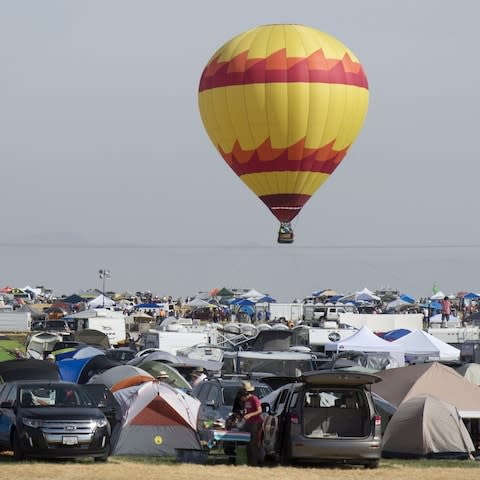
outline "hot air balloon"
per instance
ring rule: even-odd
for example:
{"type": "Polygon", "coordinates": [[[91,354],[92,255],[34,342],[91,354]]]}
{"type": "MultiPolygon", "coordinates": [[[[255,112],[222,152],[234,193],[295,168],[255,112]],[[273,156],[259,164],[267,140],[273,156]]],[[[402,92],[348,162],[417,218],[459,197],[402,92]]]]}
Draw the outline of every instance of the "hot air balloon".
{"type": "Polygon", "coordinates": [[[237,176],[258,196],[280,222],[278,243],[293,243],[292,221],[311,197],[334,171],[343,159],[362,128],[368,107],[368,83],[363,68],[353,53],[334,37],[307,26],[278,24],[257,27],[236,36],[221,47],[208,62],[200,78],[198,99],[201,118],[212,143],[237,176]]]}

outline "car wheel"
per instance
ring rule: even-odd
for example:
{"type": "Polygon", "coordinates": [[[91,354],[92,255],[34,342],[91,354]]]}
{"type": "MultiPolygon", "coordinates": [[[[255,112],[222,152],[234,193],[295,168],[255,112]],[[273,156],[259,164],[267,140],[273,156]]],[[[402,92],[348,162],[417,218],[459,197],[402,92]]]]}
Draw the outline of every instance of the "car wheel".
{"type": "Polygon", "coordinates": [[[94,461],[98,463],[103,463],[107,462],[108,458],[108,456],[103,456],[99,457],[94,457],[94,461]]]}
{"type": "Polygon", "coordinates": [[[281,451],[280,454],[280,464],[286,466],[292,465],[292,459],[289,450],[287,446],[283,446],[281,451]]]}
{"type": "Polygon", "coordinates": [[[13,450],[13,459],[16,461],[21,461],[25,459],[25,455],[21,446],[20,440],[17,432],[16,429],[13,433],[13,438],[12,442],[13,450]]]}
{"type": "Polygon", "coordinates": [[[104,455],[98,457],[94,457],[94,461],[97,462],[103,463],[107,462],[108,458],[110,454],[110,445],[108,442],[106,447],[104,455]]]}
{"type": "Polygon", "coordinates": [[[365,464],[365,468],[370,469],[374,469],[378,468],[379,464],[379,460],[372,460],[365,464]]]}

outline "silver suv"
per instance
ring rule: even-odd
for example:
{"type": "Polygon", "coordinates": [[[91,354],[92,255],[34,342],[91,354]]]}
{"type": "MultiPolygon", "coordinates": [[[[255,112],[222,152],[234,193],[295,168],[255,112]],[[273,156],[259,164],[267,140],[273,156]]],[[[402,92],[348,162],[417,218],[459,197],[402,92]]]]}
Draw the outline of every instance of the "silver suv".
{"type": "Polygon", "coordinates": [[[297,381],[283,386],[267,397],[271,401],[262,405],[266,413],[263,425],[263,445],[266,458],[288,464],[299,462],[332,462],[363,465],[369,468],[377,468],[381,454],[381,417],[376,414],[369,386],[379,381],[379,377],[365,373],[330,371],[304,373],[297,381]]]}

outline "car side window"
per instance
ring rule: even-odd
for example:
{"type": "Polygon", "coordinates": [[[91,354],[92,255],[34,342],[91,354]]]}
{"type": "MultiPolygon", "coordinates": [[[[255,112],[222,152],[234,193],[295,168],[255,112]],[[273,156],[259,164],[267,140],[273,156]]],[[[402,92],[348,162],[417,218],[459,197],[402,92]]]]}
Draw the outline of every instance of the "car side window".
{"type": "Polygon", "coordinates": [[[273,412],[277,413],[281,413],[283,410],[288,396],[289,390],[290,389],[284,389],[278,396],[274,404],[273,412]]]}
{"type": "Polygon", "coordinates": [[[4,397],[4,392],[10,387],[6,384],[1,384],[0,387],[0,402],[3,401],[4,397]]]}
{"type": "Polygon", "coordinates": [[[210,388],[210,384],[206,383],[205,383],[201,385],[198,391],[197,396],[198,400],[202,403],[205,403],[207,397],[208,391],[210,388]]]}
{"type": "Polygon", "coordinates": [[[299,396],[299,392],[298,391],[294,391],[291,396],[291,398],[289,404],[289,410],[292,410],[296,408],[297,406],[299,396]]]}
{"type": "Polygon", "coordinates": [[[219,402],[219,398],[220,390],[217,386],[213,385],[211,385],[211,387],[206,398],[206,403],[211,402],[213,401],[214,406],[218,406],[219,402]]]}
{"type": "Polygon", "coordinates": [[[17,391],[16,385],[12,385],[10,389],[6,389],[4,399],[3,397],[2,401],[8,401],[12,402],[12,403],[16,401],[17,391]]]}

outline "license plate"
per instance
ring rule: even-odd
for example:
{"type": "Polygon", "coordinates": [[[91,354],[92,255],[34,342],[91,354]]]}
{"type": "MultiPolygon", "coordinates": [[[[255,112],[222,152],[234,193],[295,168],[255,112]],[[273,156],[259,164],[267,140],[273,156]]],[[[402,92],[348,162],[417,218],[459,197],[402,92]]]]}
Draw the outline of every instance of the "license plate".
{"type": "Polygon", "coordinates": [[[76,436],[63,436],[63,442],[61,442],[65,445],[74,445],[78,444],[78,437],[76,436]]]}

